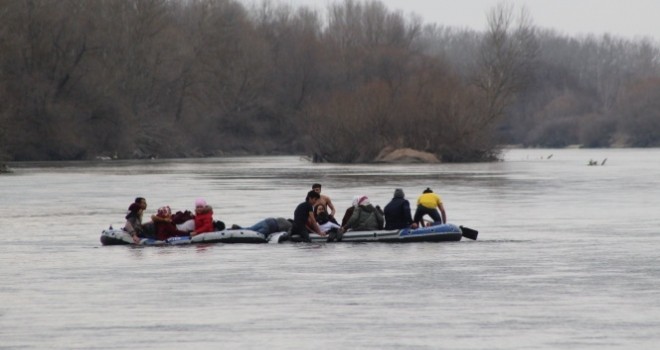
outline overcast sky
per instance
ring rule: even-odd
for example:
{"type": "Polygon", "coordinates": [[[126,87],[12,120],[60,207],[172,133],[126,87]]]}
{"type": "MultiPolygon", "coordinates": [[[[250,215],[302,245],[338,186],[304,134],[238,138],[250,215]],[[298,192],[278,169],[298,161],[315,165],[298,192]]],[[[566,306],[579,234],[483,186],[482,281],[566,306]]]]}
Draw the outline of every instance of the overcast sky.
{"type": "MultiPolygon", "coordinates": [[[[573,36],[588,34],[599,34],[609,33],[631,39],[649,37],[656,41],[660,40],[660,0],[507,0],[517,8],[523,5],[528,9],[535,24],[540,27],[555,29],[559,32],[573,36]]],[[[486,27],[486,12],[502,0],[381,0],[389,10],[402,10],[405,14],[414,13],[422,17],[424,23],[436,23],[449,26],[466,27],[483,31],[486,27]]],[[[328,4],[337,2],[333,0],[275,0],[273,1],[296,6],[306,5],[324,12],[328,4]]]]}

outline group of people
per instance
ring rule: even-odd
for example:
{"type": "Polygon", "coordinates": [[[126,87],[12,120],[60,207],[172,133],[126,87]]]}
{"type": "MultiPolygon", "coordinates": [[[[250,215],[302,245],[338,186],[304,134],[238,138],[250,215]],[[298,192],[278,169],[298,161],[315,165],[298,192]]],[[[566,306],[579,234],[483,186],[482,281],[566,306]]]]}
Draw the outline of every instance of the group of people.
{"type": "MultiPolygon", "coordinates": [[[[267,236],[273,233],[285,231],[292,236],[299,236],[302,241],[309,241],[309,233],[315,233],[321,236],[339,240],[346,231],[392,230],[424,226],[426,215],[430,216],[433,223],[446,223],[447,217],[441,198],[428,187],[417,200],[417,207],[413,217],[411,213],[410,202],[406,199],[403,190],[399,188],[395,189],[392,200],[382,210],[379,205],[374,206],[366,195],[355,196],[351,205],[346,211],[340,224],[335,218],[336,210],[330,198],[321,193],[322,185],[317,183],[312,186],[304,201],[295,208],[292,219],[273,217],[266,218],[248,227],[233,225],[231,229],[245,229],[259,232],[267,236]]],[[[147,206],[146,198],[139,197],[129,206],[124,229],[132,236],[136,245],[143,238],[151,238],[162,240],[178,236],[191,236],[224,229],[224,223],[213,220],[213,208],[202,198],[195,199],[195,213],[179,212],[173,215],[169,206],[160,207],[155,215],[151,216],[151,222],[143,224],[142,219],[147,206]]]]}
{"type": "Polygon", "coordinates": [[[136,244],[143,238],[151,238],[159,240],[165,240],[172,237],[181,236],[194,236],[203,233],[216,231],[218,227],[217,223],[213,219],[213,209],[202,197],[195,200],[195,211],[193,215],[190,211],[178,212],[173,215],[170,206],[165,206],[161,207],[157,210],[156,214],[151,216],[151,222],[143,223],[143,214],[147,207],[146,199],[142,197],[137,197],[134,202],[129,206],[124,229],[129,233],[136,244]]]}
{"type": "Polygon", "coordinates": [[[321,184],[314,184],[303,202],[296,207],[290,233],[293,236],[297,235],[308,242],[310,233],[316,233],[323,237],[328,236],[329,240],[337,238],[341,240],[341,235],[347,231],[393,230],[408,228],[417,228],[424,225],[424,215],[429,215],[434,223],[446,223],[446,212],[440,196],[436,194],[428,187],[417,200],[417,208],[413,218],[411,214],[410,203],[405,197],[403,190],[399,188],[395,189],[393,198],[382,210],[378,205],[374,206],[366,195],[355,196],[351,205],[346,211],[340,225],[334,217],[335,209],[329,197],[321,194],[321,184]]]}

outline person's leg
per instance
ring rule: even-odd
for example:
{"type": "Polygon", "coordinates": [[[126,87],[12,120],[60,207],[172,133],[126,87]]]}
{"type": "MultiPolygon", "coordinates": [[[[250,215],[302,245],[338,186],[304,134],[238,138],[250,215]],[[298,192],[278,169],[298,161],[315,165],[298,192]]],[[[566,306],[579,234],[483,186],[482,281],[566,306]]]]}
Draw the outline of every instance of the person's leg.
{"type": "Polygon", "coordinates": [[[417,223],[420,226],[418,227],[423,227],[423,218],[424,214],[425,214],[423,209],[424,207],[420,205],[418,205],[415,212],[413,220],[413,222],[417,223]]]}
{"type": "Polygon", "coordinates": [[[267,218],[264,220],[267,226],[267,233],[265,234],[270,234],[278,231],[278,224],[276,219],[274,218],[267,218]]]}
{"type": "Polygon", "coordinates": [[[433,220],[434,224],[437,223],[442,223],[442,219],[437,209],[431,209],[427,208],[428,210],[428,214],[433,220]]]}
{"type": "Polygon", "coordinates": [[[327,237],[327,242],[331,242],[335,240],[337,240],[338,232],[339,232],[337,228],[334,227],[327,231],[328,236],[327,237]]]}
{"type": "Polygon", "coordinates": [[[177,229],[181,231],[190,232],[194,230],[195,228],[194,219],[190,219],[181,224],[177,224],[176,227],[177,229]]]}
{"type": "Polygon", "coordinates": [[[306,242],[310,242],[309,234],[305,225],[294,223],[293,228],[292,226],[291,234],[292,236],[297,235],[299,235],[302,239],[302,240],[306,242]]]}
{"type": "Polygon", "coordinates": [[[156,239],[156,228],[154,223],[152,222],[148,222],[143,225],[142,226],[142,230],[138,231],[138,235],[140,238],[155,239],[156,239]]]}
{"type": "Polygon", "coordinates": [[[266,221],[267,220],[262,220],[249,227],[245,228],[245,229],[254,231],[267,235],[271,232],[269,232],[269,227],[266,221]]]}

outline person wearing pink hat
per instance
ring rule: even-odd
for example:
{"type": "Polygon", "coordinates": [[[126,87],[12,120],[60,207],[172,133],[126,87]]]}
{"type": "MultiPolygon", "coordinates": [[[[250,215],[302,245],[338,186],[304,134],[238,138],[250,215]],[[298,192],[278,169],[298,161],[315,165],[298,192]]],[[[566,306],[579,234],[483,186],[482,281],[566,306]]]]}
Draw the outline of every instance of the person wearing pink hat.
{"type": "Polygon", "coordinates": [[[190,235],[190,237],[203,233],[216,231],[213,220],[213,210],[202,197],[195,200],[195,211],[193,216],[188,210],[184,213],[179,212],[174,216],[172,216],[171,209],[167,206],[159,208],[157,215],[152,215],[152,220],[156,226],[158,239],[174,236],[190,235]],[[183,218],[189,218],[184,221],[179,221],[183,218]]]}
{"type": "Polygon", "coordinates": [[[213,220],[213,212],[212,207],[208,205],[206,201],[202,198],[197,198],[195,202],[194,230],[190,232],[190,235],[193,236],[203,233],[215,231],[213,220]]]}
{"type": "Polygon", "coordinates": [[[357,205],[346,225],[342,227],[342,232],[346,232],[347,230],[362,231],[381,230],[384,225],[384,220],[383,216],[378,209],[371,204],[369,198],[365,195],[363,195],[358,198],[357,205]]]}

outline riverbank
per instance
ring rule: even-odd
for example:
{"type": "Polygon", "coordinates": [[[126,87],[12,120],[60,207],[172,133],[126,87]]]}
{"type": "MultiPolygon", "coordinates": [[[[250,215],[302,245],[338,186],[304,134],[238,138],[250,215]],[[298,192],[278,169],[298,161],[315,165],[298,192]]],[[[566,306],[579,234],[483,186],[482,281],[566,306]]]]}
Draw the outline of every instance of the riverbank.
{"type": "MultiPolygon", "coordinates": [[[[97,156],[92,159],[62,160],[37,160],[7,161],[0,164],[0,174],[13,172],[12,169],[38,164],[42,165],[52,163],[106,163],[142,161],[147,162],[158,162],[176,160],[211,159],[216,158],[259,157],[298,157],[311,163],[342,164],[330,162],[324,159],[304,154],[288,154],[280,152],[264,153],[253,153],[245,151],[239,151],[229,152],[218,151],[204,154],[191,152],[175,157],[162,157],[158,156],[148,157],[139,156],[126,158],[105,156],[97,156]]],[[[426,152],[405,148],[396,149],[392,148],[386,148],[370,161],[355,162],[350,164],[360,165],[379,164],[430,164],[451,163],[453,162],[442,162],[436,155],[426,152]]],[[[477,163],[490,163],[504,160],[503,154],[513,150],[543,151],[560,150],[580,150],[591,151],[604,154],[601,158],[595,159],[602,163],[608,151],[643,149],[657,149],[653,147],[642,148],[632,147],[585,148],[578,145],[572,145],[561,148],[549,148],[527,147],[520,145],[502,145],[497,159],[477,163]]],[[[539,157],[551,159],[554,155],[550,152],[539,157]]]]}

